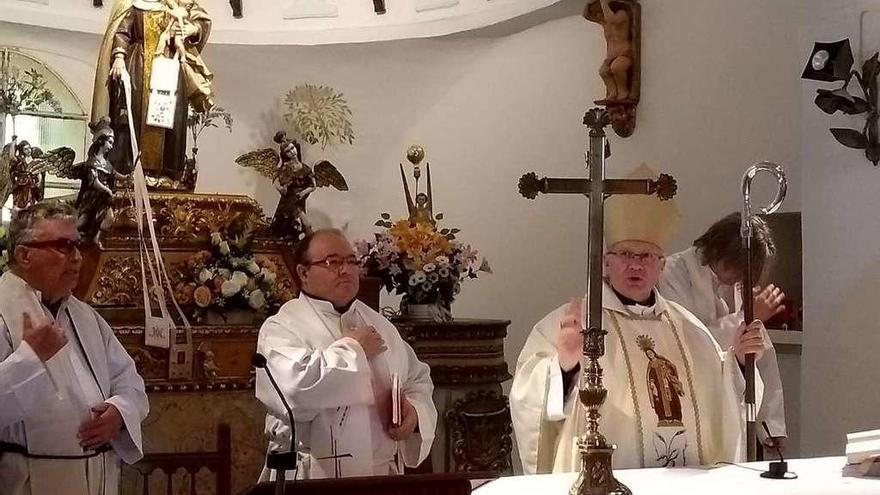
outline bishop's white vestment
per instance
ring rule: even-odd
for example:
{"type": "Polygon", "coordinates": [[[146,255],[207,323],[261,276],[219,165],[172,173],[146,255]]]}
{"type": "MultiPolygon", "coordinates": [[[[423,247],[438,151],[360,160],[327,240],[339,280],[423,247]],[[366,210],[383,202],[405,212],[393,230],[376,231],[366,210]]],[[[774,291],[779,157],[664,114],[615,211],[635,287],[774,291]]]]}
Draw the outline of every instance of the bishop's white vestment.
{"type": "MultiPolygon", "coordinates": [[[[392,474],[397,472],[396,453],[406,466],[415,467],[428,456],[433,442],[437,418],[429,367],[419,360],[391,322],[357,299],[342,315],[329,302],[302,294],[298,298],[287,302],[276,315],[266,320],[259,333],[257,350],[266,357],[268,366],[293,410],[299,452],[306,454],[309,473],[298,473],[297,477],[324,478],[392,474]],[[386,433],[391,414],[391,383],[394,374],[400,378],[402,395],[412,404],[418,415],[417,431],[405,441],[395,442],[386,433]],[[384,340],[387,350],[369,361],[357,340],[343,336],[343,328],[373,325],[384,340]]],[[[267,406],[266,433],[270,439],[269,450],[288,450],[290,443],[290,427],[285,410],[265,373],[261,369],[257,374],[256,397],[267,406]]],[[[264,470],[261,480],[273,479],[273,473],[264,470]]],[[[289,480],[296,474],[291,472],[286,475],[289,480]]]]}
{"type": "MultiPolygon", "coordinates": [[[[727,303],[721,295],[719,281],[709,266],[703,265],[696,248],[692,247],[686,250],[667,257],[665,268],[657,288],[663,296],[682,305],[703,322],[711,332],[722,348],[729,348],[732,344],[735,333],[744,318],[741,303],[740,290],[734,290],[737,311],[731,312],[727,303]]],[[[756,363],[756,367],[764,386],[762,401],[757,416],[757,423],[767,422],[768,428],[773,436],[787,436],[786,431],[783,391],[775,348],[768,346],[761,358],[756,363]]],[[[766,436],[762,427],[757,427],[758,435],[762,438],[766,436]]]]}
{"type": "MultiPolygon", "coordinates": [[[[678,305],[657,295],[653,306],[625,306],[606,283],[603,294],[603,327],[609,332],[605,337],[605,354],[601,359],[608,396],[601,409],[600,430],[617,448],[613,457],[613,467],[618,468],[712,464],[719,461],[739,461],[743,459],[745,430],[742,375],[733,353],[722,352],[711,335],[695,317],[678,305]]],[[[585,431],[586,410],[577,398],[577,383],[583,373],[577,371],[568,389],[563,390],[563,373],[560,368],[555,344],[566,309],[565,305],[549,314],[534,327],[519,357],[510,396],[513,424],[525,473],[579,471],[580,461],[576,441],[585,431]]]]}
{"type": "Polygon", "coordinates": [[[134,362],[116,338],[111,328],[91,307],[72,296],[63,300],[55,316],[42,304],[40,293],[10,271],[0,276],[0,442],[26,447],[28,454],[42,456],[91,456],[83,459],[38,459],[11,452],[0,454],[0,492],[4,495],[114,495],[118,489],[119,459],[133,464],[142,457],[141,423],[148,413],[148,403],[143,380],[137,373],[134,362]],[[97,455],[80,447],[77,435],[80,426],[92,417],[90,408],[105,402],[114,405],[123,418],[123,428],[111,443],[111,450],[97,455]],[[28,312],[34,325],[53,320],[66,334],[68,343],[44,364],[23,339],[23,312],[28,312]]]}

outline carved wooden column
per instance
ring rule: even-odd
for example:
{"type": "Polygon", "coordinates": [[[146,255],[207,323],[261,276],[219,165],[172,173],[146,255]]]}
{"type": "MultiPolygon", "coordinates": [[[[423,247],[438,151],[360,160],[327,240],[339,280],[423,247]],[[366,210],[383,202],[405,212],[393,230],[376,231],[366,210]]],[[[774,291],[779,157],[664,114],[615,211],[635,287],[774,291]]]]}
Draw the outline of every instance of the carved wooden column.
{"type": "Polygon", "coordinates": [[[430,459],[433,472],[471,471],[488,471],[511,472],[512,430],[507,397],[502,394],[501,384],[512,378],[504,358],[504,340],[510,322],[505,320],[458,319],[451,322],[441,323],[430,321],[395,319],[394,323],[405,340],[411,345],[418,356],[431,367],[431,376],[435,387],[434,400],[438,410],[438,425],[430,459]]]}

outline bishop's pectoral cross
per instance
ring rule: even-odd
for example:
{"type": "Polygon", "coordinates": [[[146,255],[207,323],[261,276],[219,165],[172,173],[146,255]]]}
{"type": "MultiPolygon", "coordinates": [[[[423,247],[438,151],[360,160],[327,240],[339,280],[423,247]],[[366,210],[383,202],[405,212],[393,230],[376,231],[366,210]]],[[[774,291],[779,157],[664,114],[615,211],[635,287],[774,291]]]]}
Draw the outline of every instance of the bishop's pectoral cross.
{"type": "Polygon", "coordinates": [[[589,151],[587,157],[588,178],[538,178],[534,171],[523,175],[519,182],[519,191],[525,198],[534,199],[539,193],[550,194],[581,194],[589,197],[588,282],[588,303],[584,344],[584,354],[589,359],[584,369],[584,385],[579,392],[580,399],[587,410],[587,432],[578,442],[582,462],[579,476],[570,494],[630,494],[629,489],[614,478],[611,468],[611,458],[614,448],[599,431],[599,410],[608,394],[602,383],[602,369],[598,360],[604,353],[604,336],[607,332],[602,328],[602,268],[604,217],[604,198],[617,194],[631,194],[656,195],[662,200],[668,200],[674,196],[677,187],[673,176],[662,174],[657,180],[645,179],[606,179],[604,175],[606,152],[606,134],[604,129],[610,122],[610,116],[604,108],[593,108],[584,115],[584,123],[589,129],[589,151]]]}

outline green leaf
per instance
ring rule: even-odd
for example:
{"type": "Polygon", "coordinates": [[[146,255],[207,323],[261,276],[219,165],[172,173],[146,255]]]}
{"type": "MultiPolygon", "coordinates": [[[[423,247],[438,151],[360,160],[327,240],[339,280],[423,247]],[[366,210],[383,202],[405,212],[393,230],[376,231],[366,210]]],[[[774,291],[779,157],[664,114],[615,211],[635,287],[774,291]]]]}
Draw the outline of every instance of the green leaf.
{"type": "Polygon", "coordinates": [[[871,58],[864,62],[862,69],[862,76],[866,84],[870,86],[870,81],[876,78],[880,73],[880,61],[878,61],[878,53],[875,53],[871,58]]]}
{"type": "Polygon", "coordinates": [[[841,128],[831,128],[830,131],[836,140],[845,146],[856,149],[865,149],[867,146],[867,140],[865,136],[857,130],[841,128]]]}

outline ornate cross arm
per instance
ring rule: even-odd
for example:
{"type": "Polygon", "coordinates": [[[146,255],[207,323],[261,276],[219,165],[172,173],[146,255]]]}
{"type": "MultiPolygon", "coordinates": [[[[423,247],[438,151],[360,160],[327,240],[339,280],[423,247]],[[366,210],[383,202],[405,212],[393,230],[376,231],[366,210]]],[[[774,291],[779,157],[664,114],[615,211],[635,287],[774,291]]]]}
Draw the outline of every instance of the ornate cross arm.
{"type": "MultiPolygon", "coordinates": [[[[523,175],[519,181],[519,191],[521,195],[529,199],[535,199],[539,193],[548,194],[578,194],[589,195],[591,188],[591,179],[571,178],[556,178],[544,177],[539,179],[533,171],[523,175]]],[[[641,194],[656,195],[662,200],[669,200],[674,196],[677,190],[677,184],[674,178],[667,174],[660,174],[657,180],[645,179],[604,179],[604,195],[623,194],[641,194]]]]}

